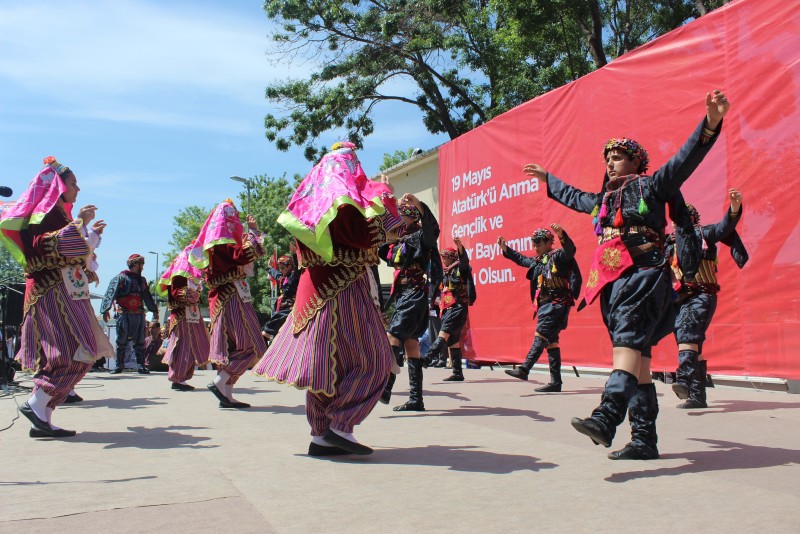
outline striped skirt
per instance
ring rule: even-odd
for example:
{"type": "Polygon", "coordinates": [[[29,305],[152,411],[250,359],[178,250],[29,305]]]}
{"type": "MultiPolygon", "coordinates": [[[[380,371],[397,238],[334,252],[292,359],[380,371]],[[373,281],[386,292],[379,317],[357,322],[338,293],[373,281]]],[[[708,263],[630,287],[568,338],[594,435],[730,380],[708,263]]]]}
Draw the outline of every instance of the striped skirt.
{"type": "Polygon", "coordinates": [[[266,350],[266,344],[261,334],[260,324],[253,305],[248,302],[243,302],[238,293],[231,296],[213,322],[211,335],[209,360],[232,375],[237,377],[244,373],[253,361],[266,350]]]}
{"type": "Polygon", "coordinates": [[[70,297],[64,284],[59,283],[38,299],[30,308],[24,318],[21,330],[21,346],[16,358],[25,369],[35,373],[33,381],[37,388],[42,388],[45,393],[53,397],[49,407],[55,407],[62,403],[72,388],[81,380],[98,356],[98,342],[93,325],[97,321],[89,300],[74,300],[70,297]]]}
{"type": "MultiPolygon", "coordinates": [[[[373,389],[368,383],[373,379],[382,385],[386,381],[393,356],[382,323],[379,311],[371,298],[368,277],[362,276],[331,300],[311,319],[305,329],[297,334],[292,333],[292,314],[273,340],[268,350],[254,368],[254,373],[268,379],[331,397],[337,394],[337,387],[347,380],[348,375],[357,375],[364,378],[363,386],[373,389]]],[[[347,395],[359,395],[354,390],[347,395]]]]}
{"type": "Polygon", "coordinates": [[[189,380],[192,376],[196,365],[205,365],[209,360],[210,345],[208,332],[203,321],[195,323],[182,319],[177,322],[173,328],[168,341],[168,346],[162,362],[169,366],[168,381],[180,383],[189,380]]]}

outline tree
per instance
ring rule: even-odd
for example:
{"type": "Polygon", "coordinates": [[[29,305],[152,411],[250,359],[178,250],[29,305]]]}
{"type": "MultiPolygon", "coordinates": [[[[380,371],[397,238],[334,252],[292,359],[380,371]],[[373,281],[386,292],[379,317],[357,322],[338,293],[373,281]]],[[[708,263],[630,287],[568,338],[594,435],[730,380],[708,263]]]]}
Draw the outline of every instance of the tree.
{"type": "Polygon", "coordinates": [[[162,267],[167,267],[173,260],[190,242],[196,238],[212,209],[195,205],[191,205],[179,211],[177,215],[173,217],[173,232],[169,244],[172,248],[167,252],[162,267]]]}
{"type": "MultiPolygon", "coordinates": [[[[251,210],[264,236],[263,244],[267,254],[256,262],[255,276],[250,279],[251,290],[254,306],[259,315],[264,318],[274,310],[274,303],[271,299],[270,278],[267,269],[269,265],[269,260],[277,246],[278,256],[289,253],[289,243],[293,241],[292,235],[276,222],[279,215],[287,206],[289,201],[297,186],[303,177],[295,174],[293,186],[284,176],[276,178],[259,175],[251,179],[251,210]]],[[[246,205],[247,194],[243,193],[239,194],[240,205],[246,205]]]]}
{"type": "MultiPolygon", "coordinates": [[[[264,235],[264,244],[267,254],[256,262],[255,275],[250,281],[253,304],[260,316],[264,318],[273,310],[274,304],[270,299],[270,284],[267,269],[269,258],[277,246],[279,255],[288,253],[291,235],[276,223],[278,216],[286,207],[302,176],[296,175],[292,186],[285,177],[273,178],[261,175],[251,178],[251,210],[257,221],[260,229],[264,235]]],[[[193,205],[183,209],[173,218],[173,233],[169,245],[174,248],[168,253],[166,265],[196,237],[212,209],[193,205]]],[[[238,207],[247,205],[247,194],[244,192],[239,195],[238,207]]],[[[201,301],[207,304],[207,288],[201,296],[201,301]]],[[[242,212],[241,217],[244,223],[246,214],[242,212]]]]}
{"type": "Polygon", "coordinates": [[[317,139],[324,133],[335,129],[359,146],[375,127],[371,113],[380,102],[401,102],[417,108],[429,132],[447,134],[451,139],[532,98],[586,74],[626,52],[727,2],[723,0],[545,0],[521,2],[514,0],[267,0],[264,5],[267,16],[282,26],[273,36],[276,45],[272,57],[283,62],[310,62],[319,65],[308,78],[279,81],[266,87],[266,98],[283,107],[285,114],[265,116],[266,137],[281,150],[303,145],[307,159],[314,161],[325,151],[317,139]]]}
{"type": "Polygon", "coordinates": [[[24,282],[24,273],[22,268],[4,246],[0,245],[0,282],[4,283],[13,282],[24,282]]]}
{"type": "Polygon", "coordinates": [[[383,156],[383,161],[379,168],[380,171],[384,171],[401,163],[411,158],[414,152],[415,148],[410,148],[404,151],[402,150],[395,150],[393,154],[385,153],[383,156]]]}

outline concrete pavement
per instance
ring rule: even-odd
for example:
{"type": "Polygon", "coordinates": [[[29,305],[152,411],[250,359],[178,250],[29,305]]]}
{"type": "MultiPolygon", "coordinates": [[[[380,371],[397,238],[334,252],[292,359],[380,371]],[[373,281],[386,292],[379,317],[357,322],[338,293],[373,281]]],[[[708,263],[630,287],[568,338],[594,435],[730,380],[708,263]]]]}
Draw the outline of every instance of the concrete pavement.
{"type": "MultiPolygon", "coordinates": [[[[21,418],[0,434],[0,532],[149,532],[180,529],[190,532],[566,532],[763,531],[765,527],[794,532],[800,489],[800,396],[723,387],[709,390],[709,409],[688,412],[674,408],[678,402],[668,386],[657,383],[661,411],[658,422],[661,460],[645,462],[608,460],[604,455],[628,442],[629,425],[621,426],[612,450],[596,446],[569,426],[571,416],[586,417],[598,402],[604,378],[566,376],[563,394],[538,394],[532,390],[548,378],[534,373],[527,384],[508,377],[500,370],[466,370],[467,382],[446,384],[447,369],[430,369],[425,371],[425,413],[397,413],[381,403],[355,434],[376,450],[372,456],[317,459],[306,456],[309,439],[302,392],[246,375],[237,390],[237,397],[254,405],[250,411],[220,410],[206,386],[213,372],[199,371],[191,383],[199,389],[184,393],[171,390],[165,374],[87,375],[78,390],[85,402],[57,409],[55,423],[80,431],[76,437],[57,441],[29,439],[27,419],[21,418]]],[[[27,393],[0,398],[0,428],[10,424],[27,393]]],[[[392,406],[406,401],[407,374],[399,376],[392,406]]]]}

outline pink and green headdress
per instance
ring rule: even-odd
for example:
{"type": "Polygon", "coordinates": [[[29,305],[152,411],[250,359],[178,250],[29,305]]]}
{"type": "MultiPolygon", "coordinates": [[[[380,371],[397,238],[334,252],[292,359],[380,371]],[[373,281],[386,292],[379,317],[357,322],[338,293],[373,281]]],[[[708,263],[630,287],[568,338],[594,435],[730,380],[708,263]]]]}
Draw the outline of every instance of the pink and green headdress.
{"type": "Polygon", "coordinates": [[[209,264],[209,250],[217,245],[226,244],[242,245],[244,229],[239,217],[239,213],[232,200],[227,199],[215,208],[208,217],[201,229],[190,252],[189,263],[199,269],[205,269],[209,264]]]}
{"type": "Polygon", "coordinates": [[[649,163],[649,158],[647,152],[639,143],[634,140],[625,138],[622,138],[612,138],[605,144],[603,153],[604,159],[608,154],[608,152],[614,149],[622,150],[631,160],[637,157],[640,159],[640,163],[636,173],[641,174],[646,173],[649,163]]]}
{"type": "Polygon", "coordinates": [[[156,290],[159,296],[165,297],[172,282],[174,277],[181,276],[199,283],[202,279],[203,273],[188,261],[191,253],[196,241],[192,241],[189,245],[185,247],[171,263],[167,269],[161,276],[157,283],[156,290]]]}
{"type": "MultiPolygon", "coordinates": [[[[52,156],[43,159],[45,166],[33,179],[26,190],[16,203],[0,215],[0,239],[15,260],[24,268],[26,264],[20,232],[33,224],[39,224],[44,218],[56,205],[62,193],[67,190],[61,176],[70,169],[60,163],[52,156]]],[[[71,219],[71,205],[67,204],[64,208],[71,219]]]]}
{"type": "Polygon", "coordinates": [[[345,141],[334,144],[330,152],[323,156],[318,164],[314,166],[293,195],[286,209],[278,218],[278,223],[285,227],[292,235],[310,249],[328,261],[333,258],[333,247],[328,226],[336,217],[339,207],[348,204],[354,206],[366,218],[379,216],[388,211],[397,219],[396,202],[388,186],[382,183],[370,181],[366,176],[357,157],[354,143],[345,141]]]}

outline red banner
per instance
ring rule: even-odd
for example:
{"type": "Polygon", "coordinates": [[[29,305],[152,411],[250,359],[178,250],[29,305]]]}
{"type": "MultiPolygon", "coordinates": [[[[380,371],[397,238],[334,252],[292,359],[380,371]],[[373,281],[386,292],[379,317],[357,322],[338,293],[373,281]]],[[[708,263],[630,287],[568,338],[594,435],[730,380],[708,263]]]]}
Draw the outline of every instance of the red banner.
{"type": "MultiPolygon", "coordinates": [[[[602,148],[607,138],[624,136],[638,140],[649,151],[652,172],[676,152],[705,114],[704,95],[715,88],[723,89],[733,104],[718,142],[682,190],[688,202],[697,206],[704,224],[719,221],[728,205],[727,190],[734,186],[744,193],[744,215],[737,228],[750,254],[750,262],[739,271],[724,245],[719,246],[720,301],[703,350],[712,373],[800,379],[800,181],[800,11],[793,1],[738,0],[631,52],[592,74],[528,102],[441,147],[439,155],[441,246],[449,246],[452,236],[460,236],[469,252],[479,296],[471,310],[472,338],[479,360],[521,362],[531,343],[535,329],[525,270],[502,257],[496,242],[500,235],[516,250],[531,256],[531,231],[558,222],[578,245],[577,259],[585,279],[596,242],[590,216],[576,213],[547,198],[546,185],[521,173],[524,163],[537,162],[556,176],[585,191],[599,192],[604,171],[602,148]]],[[[611,345],[596,303],[580,312],[571,311],[568,329],[561,334],[562,356],[566,365],[610,367],[611,345]]],[[[653,369],[675,370],[677,349],[672,336],[654,349],[653,369]]]]}

